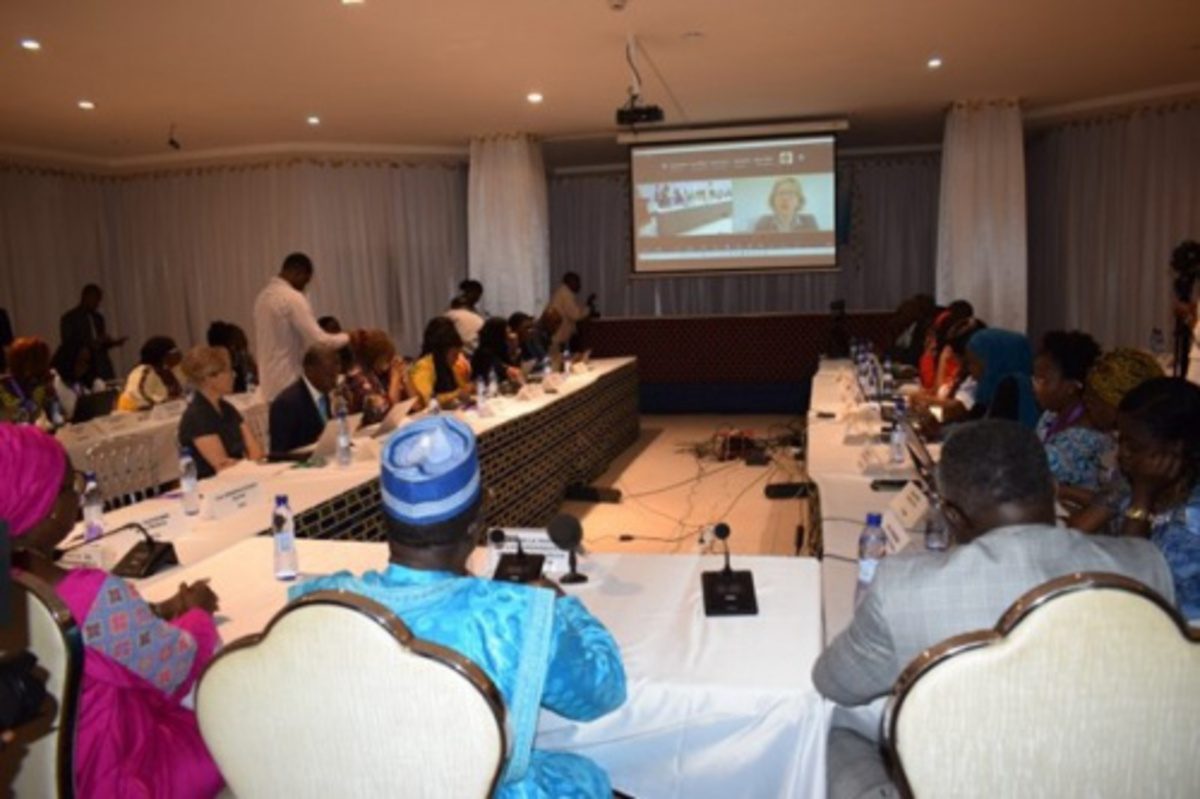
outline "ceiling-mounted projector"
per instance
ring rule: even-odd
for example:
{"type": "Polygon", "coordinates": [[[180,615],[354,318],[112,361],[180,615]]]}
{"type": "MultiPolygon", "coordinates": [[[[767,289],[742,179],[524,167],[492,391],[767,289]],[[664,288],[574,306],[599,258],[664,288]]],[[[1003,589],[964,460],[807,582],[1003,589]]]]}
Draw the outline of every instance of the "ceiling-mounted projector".
{"type": "Polygon", "coordinates": [[[631,104],[619,107],[616,111],[616,121],[618,125],[631,127],[642,124],[663,122],[664,116],[663,110],[657,105],[631,104]]]}

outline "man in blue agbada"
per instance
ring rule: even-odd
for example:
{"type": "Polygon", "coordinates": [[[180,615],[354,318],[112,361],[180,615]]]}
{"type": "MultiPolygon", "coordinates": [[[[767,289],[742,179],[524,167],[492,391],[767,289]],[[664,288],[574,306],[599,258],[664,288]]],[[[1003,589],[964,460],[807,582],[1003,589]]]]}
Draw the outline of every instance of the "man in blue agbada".
{"type": "Polygon", "coordinates": [[[388,568],[356,577],[346,571],[306,582],[291,589],[291,599],[318,590],[343,590],[369,597],[394,611],[417,637],[451,648],[481,667],[501,692],[506,705],[509,751],[496,796],[506,799],[541,797],[610,797],[613,793],[606,773],[591,760],[571,753],[532,749],[540,706],[567,718],[589,722],[615,709],[626,699],[626,680],[620,652],[609,632],[575,599],[550,588],[495,582],[468,576],[465,565],[482,527],[480,473],[473,432],[464,424],[446,415],[419,420],[402,428],[387,441],[382,457],[381,484],[390,553],[388,568]]]}

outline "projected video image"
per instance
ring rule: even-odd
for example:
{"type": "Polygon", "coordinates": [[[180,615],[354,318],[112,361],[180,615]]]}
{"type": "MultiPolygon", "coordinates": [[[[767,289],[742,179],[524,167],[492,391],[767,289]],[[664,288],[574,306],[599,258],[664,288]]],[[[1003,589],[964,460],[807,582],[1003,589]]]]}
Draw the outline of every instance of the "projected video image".
{"type": "Polygon", "coordinates": [[[638,147],[631,152],[635,241],[635,273],[734,271],[786,268],[823,268],[835,265],[835,183],[832,136],[638,147]]]}

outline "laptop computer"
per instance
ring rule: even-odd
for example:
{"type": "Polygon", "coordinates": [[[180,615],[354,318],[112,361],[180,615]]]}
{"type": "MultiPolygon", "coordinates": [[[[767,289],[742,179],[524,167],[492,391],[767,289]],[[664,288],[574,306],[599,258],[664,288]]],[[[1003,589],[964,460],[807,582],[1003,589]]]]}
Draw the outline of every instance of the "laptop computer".
{"type": "Polygon", "coordinates": [[[86,422],[98,417],[110,415],[115,408],[119,392],[115,390],[105,390],[79,396],[76,402],[71,422],[76,424],[86,422]]]}

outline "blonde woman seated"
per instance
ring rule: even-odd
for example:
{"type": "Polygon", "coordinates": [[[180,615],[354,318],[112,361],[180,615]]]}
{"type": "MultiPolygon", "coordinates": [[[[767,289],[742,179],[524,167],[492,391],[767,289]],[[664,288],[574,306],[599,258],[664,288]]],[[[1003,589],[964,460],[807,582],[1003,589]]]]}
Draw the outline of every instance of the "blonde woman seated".
{"type": "Polygon", "coordinates": [[[180,420],[179,433],[179,444],[193,451],[199,478],[209,477],[243,459],[258,460],[264,456],[263,450],[239,412],[223,398],[233,391],[234,376],[228,351],[222,347],[201,346],[191,349],[183,359],[182,366],[185,377],[197,391],[180,420]]]}
{"type": "Polygon", "coordinates": [[[463,342],[456,329],[453,321],[444,317],[438,317],[431,320],[425,329],[422,350],[422,357],[415,362],[410,373],[411,388],[417,399],[416,409],[425,408],[435,396],[441,408],[452,407],[472,397],[471,370],[470,364],[463,353],[463,342]]]}
{"type": "Polygon", "coordinates": [[[130,372],[123,392],[118,401],[118,410],[127,412],[143,410],[182,396],[182,386],[174,371],[180,364],[182,356],[174,340],[165,336],[153,336],[141,347],[139,364],[130,372]]]}

